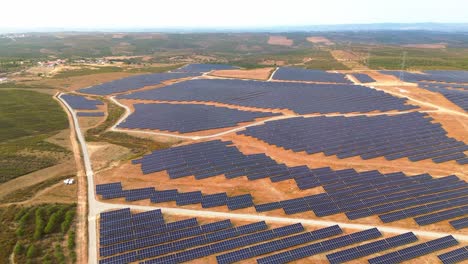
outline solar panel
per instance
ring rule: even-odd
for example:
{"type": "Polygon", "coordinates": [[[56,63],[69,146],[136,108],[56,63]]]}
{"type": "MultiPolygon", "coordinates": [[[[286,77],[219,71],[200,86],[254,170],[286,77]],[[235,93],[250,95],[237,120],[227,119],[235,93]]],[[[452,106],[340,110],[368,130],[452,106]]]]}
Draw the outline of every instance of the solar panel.
{"type": "Polygon", "coordinates": [[[452,236],[448,236],[429,241],[425,243],[419,244],[380,256],[373,258],[368,260],[370,264],[391,263],[398,263],[403,261],[412,259],[418,257],[446,248],[453,246],[458,244],[458,241],[452,236]]]}
{"type": "MultiPolygon", "coordinates": [[[[335,235],[341,234],[342,230],[336,225],[334,226],[309,232],[303,233],[273,241],[260,244],[247,248],[230,252],[217,256],[218,263],[231,263],[240,261],[246,259],[255,257],[284,249],[290,247],[325,238],[335,235]]],[[[296,224],[297,225],[290,226],[286,229],[292,229],[297,232],[301,232],[304,230],[302,225],[296,224]]],[[[285,235],[284,228],[280,228],[283,230],[273,230],[274,233],[279,233],[285,235]]]]}
{"type": "Polygon", "coordinates": [[[247,111],[234,109],[223,107],[195,104],[166,104],[162,103],[154,104],[133,104],[135,110],[121,123],[117,127],[131,129],[152,129],[173,132],[185,133],[236,126],[244,122],[251,122],[258,118],[271,117],[279,114],[264,112],[247,111]]]}
{"type": "Polygon", "coordinates": [[[74,109],[83,110],[94,110],[98,109],[98,105],[103,105],[102,101],[89,99],[83,96],[77,95],[67,94],[63,94],[59,97],[66,101],[69,106],[74,109]]]}
{"type": "Polygon", "coordinates": [[[77,116],[82,117],[101,117],[105,116],[104,112],[79,112],[78,111],[77,116]]]}
{"type": "Polygon", "coordinates": [[[459,248],[440,255],[438,257],[442,262],[444,264],[451,264],[458,263],[464,261],[468,259],[468,248],[466,245],[465,247],[459,248]]]}
{"type": "Polygon", "coordinates": [[[297,248],[284,252],[279,253],[265,257],[257,259],[258,264],[269,263],[284,263],[309,257],[317,254],[353,244],[376,238],[382,235],[376,228],[366,230],[335,238],[297,248]]]}
{"type": "Polygon", "coordinates": [[[327,156],[334,155],[341,159],[355,156],[359,156],[363,159],[369,159],[383,156],[388,160],[409,157],[411,161],[416,161],[430,158],[437,163],[463,159],[465,156],[464,152],[468,146],[461,141],[446,136],[447,132],[437,123],[432,123],[430,117],[424,113],[415,112],[405,114],[389,116],[390,115],[343,117],[298,117],[266,122],[264,125],[252,126],[243,131],[238,132],[238,134],[253,137],[272,145],[296,152],[306,151],[309,155],[322,152],[327,156]]]}
{"type": "Polygon", "coordinates": [[[355,247],[333,253],[327,255],[328,260],[332,263],[340,263],[348,261],[359,258],[386,250],[392,248],[408,244],[417,241],[417,237],[411,232],[399,235],[386,239],[384,239],[365,244],[355,247]]]}
{"type": "Polygon", "coordinates": [[[319,70],[304,69],[300,68],[288,67],[281,67],[276,70],[273,76],[274,81],[275,80],[302,81],[324,82],[331,83],[342,83],[349,84],[352,82],[345,78],[345,74],[337,73],[330,73],[325,71],[319,70]]]}
{"type": "Polygon", "coordinates": [[[369,76],[369,75],[361,73],[353,73],[352,76],[357,79],[360,83],[368,83],[375,82],[376,80],[369,76]]]}
{"type": "Polygon", "coordinates": [[[465,217],[460,219],[454,220],[449,222],[454,228],[458,230],[461,229],[468,227],[468,217],[465,217]]]}
{"type": "Polygon", "coordinates": [[[320,113],[341,113],[398,110],[410,110],[418,107],[406,104],[406,99],[395,97],[384,92],[357,85],[343,84],[318,84],[287,82],[265,82],[259,81],[216,79],[198,79],[178,83],[155,89],[135,92],[130,94],[117,96],[118,99],[137,99],[146,100],[198,102],[216,102],[225,104],[268,109],[289,109],[299,114],[320,113]]]}

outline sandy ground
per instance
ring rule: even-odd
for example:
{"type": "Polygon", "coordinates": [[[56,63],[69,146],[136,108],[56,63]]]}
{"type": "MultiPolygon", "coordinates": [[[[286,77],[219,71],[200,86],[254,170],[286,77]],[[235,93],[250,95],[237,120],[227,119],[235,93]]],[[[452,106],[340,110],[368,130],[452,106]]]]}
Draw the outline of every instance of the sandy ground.
{"type": "Polygon", "coordinates": [[[328,45],[334,45],[334,43],[325,37],[321,36],[309,36],[311,37],[307,37],[307,41],[311,42],[312,43],[316,43],[328,45]]]}
{"type": "Polygon", "coordinates": [[[77,192],[78,188],[77,184],[69,185],[65,185],[62,181],[56,184],[39,192],[39,193],[30,200],[30,204],[53,203],[76,203],[77,192]]]}
{"type": "Polygon", "coordinates": [[[275,68],[258,68],[260,69],[230,70],[219,70],[211,72],[210,75],[221,77],[230,78],[246,79],[263,80],[267,80],[274,69],[275,68]]]}
{"type": "Polygon", "coordinates": [[[290,46],[294,45],[293,44],[293,40],[286,38],[288,37],[282,36],[269,36],[268,43],[268,44],[273,45],[290,46]]]}

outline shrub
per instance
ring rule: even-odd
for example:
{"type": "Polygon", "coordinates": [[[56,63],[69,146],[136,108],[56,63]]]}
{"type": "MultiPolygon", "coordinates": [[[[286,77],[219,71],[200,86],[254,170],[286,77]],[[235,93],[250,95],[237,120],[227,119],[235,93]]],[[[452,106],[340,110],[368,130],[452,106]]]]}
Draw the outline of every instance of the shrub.
{"type": "Polygon", "coordinates": [[[31,244],[28,248],[26,255],[27,258],[30,259],[35,257],[37,253],[37,249],[34,244],[31,244]]]}
{"type": "Polygon", "coordinates": [[[43,218],[45,213],[45,211],[43,207],[36,209],[35,225],[35,229],[33,237],[36,240],[38,240],[42,238],[45,224],[45,222],[43,218]]]}
{"type": "Polygon", "coordinates": [[[21,255],[23,253],[24,249],[23,245],[19,242],[18,241],[14,248],[14,254],[17,256],[21,255]]]}
{"type": "Polygon", "coordinates": [[[61,247],[60,244],[56,244],[55,246],[54,255],[57,262],[61,264],[66,262],[65,256],[61,247]]]}
{"type": "Polygon", "coordinates": [[[74,231],[70,231],[69,234],[67,244],[68,248],[70,251],[74,250],[75,246],[75,233],[74,231]]]}
{"type": "Polygon", "coordinates": [[[70,227],[75,215],[75,210],[76,209],[72,208],[65,214],[65,218],[61,225],[61,230],[64,235],[68,230],[70,227]]]}

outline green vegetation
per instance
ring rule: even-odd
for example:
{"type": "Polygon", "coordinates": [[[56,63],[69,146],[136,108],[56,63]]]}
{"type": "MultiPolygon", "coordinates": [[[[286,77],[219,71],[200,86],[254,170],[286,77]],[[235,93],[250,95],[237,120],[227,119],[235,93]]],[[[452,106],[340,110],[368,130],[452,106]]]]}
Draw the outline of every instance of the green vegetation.
{"type": "Polygon", "coordinates": [[[9,256],[13,251],[16,263],[67,263],[76,261],[75,244],[74,238],[76,239],[73,222],[76,209],[76,205],[52,204],[45,204],[28,207],[14,206],[0,208],[0,222],[2,226],[0,233],[0,263],[9,263],[9,256]],[[62,234],[59,227],[67,220],[63,215],[68,215],[72,217],[69,221],[70,230],[67,237],[62,234]],[[18,235],[18,229],[22,229],[22,235],[18,235]]]}
{"type": "Polygon", "coordinates": [[[129,135],[125,133],[106,131],[107,130],[118,121],[120,117],[124,114],[125,110],[112,102],[107,100],[108,111],[108,115],[105,121],[96,127],[88,130],[85,136],[87,141],[103,141],[118,145],[120,145],[130,149],[133,155],[129,157],[129,159],[140,156],[150,151],[169,147],[171,145],[158,142],[152,140],[135,137],[129,135]]]}
{"type": "Polygon", "coordinates": [[[83,76],[87,75],[104,73],[121,72],[123,71],[123,68],[115,66],[105,66],[103,67],[94,67],[96,68],[85,67],[78,69],[68,70],[62,71],[56,74],[53,78],[58,79],[68,78],[70,77],[83,76]]]}
{"type": "Polygon", "coordinates": [[[311,69],[332,70],[348,70],[349,68],[336,60],[335,59],[331,54],[330,51],[324,50],[317,50],[312,54],[311,59],[311,60],[305,63],[306,68],[311,69]]]}
{"type": "Polygon", "coordinates": [[[38,84],[32,84],[26,83],[28,84],[23,83],[11,82],[6,82],[4,83],[0,83],[0,88],[17,89],[54,89],[54,87],[46,85],[38,84]]]}
{"type": "Polygon", "coordinates": [[[461,69],[468,70],[468,49],[464,50],[460,49],[446,49],[442,50],[434,49],[420,49],[412,48],[390,47],[378,47],[370,50],[369,66],[373,69],[395,69],[399,70],[402,69],[402,65],[404,53],[406,53],[405,64],[403,69],[408,70],[421,70],[442,69],[451,70],[461,69]]]}
{"type": "Polygon", "coordinates": [[[18,90],[0,90],[0,97],[0,183],[5,182],[19,176],[44,168],[57,164],[63,158],[69,154],[68,150],[60,146],[46,141],[46,139],[57,133],[59,131],[68,127],[66,115],[56,101],[49,95],[32,91],[18,90]]]}

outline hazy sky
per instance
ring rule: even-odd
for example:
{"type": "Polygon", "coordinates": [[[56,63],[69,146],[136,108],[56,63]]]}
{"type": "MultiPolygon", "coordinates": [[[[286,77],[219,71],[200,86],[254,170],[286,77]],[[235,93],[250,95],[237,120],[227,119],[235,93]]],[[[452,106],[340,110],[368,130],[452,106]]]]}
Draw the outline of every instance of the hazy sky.
{"type": "Polygon", "coordinates": [[[124,0],[1,0],[0,28],[27,28],[38,27],[83,28],[147,27],[159,28],[182,27],[214,27],[218,28],[241,27],[254,27],[283,25],[347,24],[362,23],[397,22],[409,23],[418,22],[468,22],[468,0],[314,0],[232,0],[228,1],[216,0],[124,0]]]}

